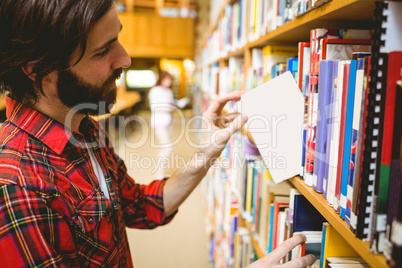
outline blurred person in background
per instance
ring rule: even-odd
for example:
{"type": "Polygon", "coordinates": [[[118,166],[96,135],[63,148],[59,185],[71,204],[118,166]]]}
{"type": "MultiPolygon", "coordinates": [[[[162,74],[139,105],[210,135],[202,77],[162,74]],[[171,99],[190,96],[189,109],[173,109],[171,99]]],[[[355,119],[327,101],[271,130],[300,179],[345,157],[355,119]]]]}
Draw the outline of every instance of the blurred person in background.
{"type": "MultiPolygon", "coordinates": [[[[171,141],[173,125],[173,113],[176,109],[173,93],[171,88],[173,80],[172,75],[165,71],[161,71],[156,84],[150,91],[148,97],[151,110],[151,124],[152,132],[151,136],[154,140],[155,135],[158,141],[157,145],[160,150],[158,156],[164,163],[169,162],[168,159],[172,150],[171,141]]],[[[158,166],[155,176],[162,179],[165,175],[165,171],[162,166],[158,166]]],[[[161,164],[161,161],[157,162],[161,164]]]]}

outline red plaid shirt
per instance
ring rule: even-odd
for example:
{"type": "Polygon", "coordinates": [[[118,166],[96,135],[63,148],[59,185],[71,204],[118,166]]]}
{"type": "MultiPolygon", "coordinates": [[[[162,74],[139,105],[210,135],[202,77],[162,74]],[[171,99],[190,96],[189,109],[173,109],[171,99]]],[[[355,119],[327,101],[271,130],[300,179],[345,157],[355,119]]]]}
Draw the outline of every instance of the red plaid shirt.
{"type": "Polygon", "coordinates": [[[127,174],[125,164],[114,152],[102,128],[91,119],[85,117],[80,126],[80,133],[72,132],[56,121],[27,106],[7,98],[7,119],[0,131],[0,267],[133,267],[126,235],[125,227],[143,228],[151,229],[169,222],[174,216],[165,217],[163,206],[163,188],[166,180],[155,181],[146,186],[137,184],[127,174]],[[92,148],[103,171],[110,196],[110,201],[100,190],[98,179],[94,173],[87,147],[92,148]]]}

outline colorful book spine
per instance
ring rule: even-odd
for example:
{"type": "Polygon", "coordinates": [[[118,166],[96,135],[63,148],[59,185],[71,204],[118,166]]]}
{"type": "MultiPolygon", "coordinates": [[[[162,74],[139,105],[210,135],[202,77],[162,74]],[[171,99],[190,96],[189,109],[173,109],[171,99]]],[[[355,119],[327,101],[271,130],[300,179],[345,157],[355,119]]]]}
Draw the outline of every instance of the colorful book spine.
{"type": "Polygon", "coordinates": [[[333,124],[332,125],[330,147],[330,155],[328,171],[327,199],[330,206],[334,207],[335,210],[337,210],[338,205],[336,196],[337,174],[338,161],[340,136],[340,128],[342,115],[341,110],[342,105],[343,87],[343,82],[344,66],[348,61],[338,61],[338,69],[335,74],[334,85],[333,84],[334,92],[334,100],[332,104],[332,113],[333,111],[332,120],[333,124]]]}
{"type": "Polygon", "coordinates": [[[318,48],[317,31],[321,29],[316,29],[311,31],[310,36],[310,71],[308,91],[307,96],[308,100],[307,117],[307,121],[306,148],[306,159],[305,166],[304,179],[307,185],[312,186],[313,184],[314,155],[315,145],[315,133],[316,121],[314,115],[314,105],[318,102],[314,98],[319,96],[315,95],[318,81],[318,69],[315,68],[317,62],[319,61],[318,48]]]}
{"type": "Polygon", "coordinates": [[[355,178],[355,168],[357,164],[360,164],[356,161],[358,153],[358,142],[362,104],[362,101],[364,98],[365,91],[363,90],[364,86],[364,63],[366,59],[362,58],[357,60],[356,83],[356,87],[354,105],[353,124],[352,129],[351,156],[350,166],[347,190],[346,220],[350,226],[356,226],[356,219],[357,218],[353,217],[352,210],[353,202],[355,202],[354,197],[354,190],[355,180],[359,181],[358,178],[355,178]]]}
{"type": "Polygon", "coordinates": [[[329,175],[330,173],[330,163],[331,159],[330,158],[332,153],[331,148],[332,141],[334,140],[334,135],[335,127],[337,122],[337,118],[335,117],[336,99],[336,87],[335,83],[338,76],[338,67],[339,61],[335,59],[333,66],[331,84],[331,92],[330,101],[328,107],[327,106],[328,122],[327,138],[325,153],[324,173],[323,182],[323,193],[324,197],[328,200],[329,175]]]}
{"type": "Polygon", "coordinates": [[[334,208],[338,214],[340,211],[340,207],[342,179],[343,166],[345,161],[344,156],[345,133],[347,110],[347,105],[349,85],[350,65],[350,61],[344,64],[343,76],[343,80],[342,103],[340,106],[340,111],[341,115],[340,120],[339,143],[338,152],[338,156],[337,169],[335,181],[336,181],[335,196],[334,208]]]}
{"type": "MultiPolygon", "coordinates": [[[[389,201],[387,221],[387,250],[383,252],[391,264],[395,265],[393,267],[402,267],[402,242],[400,238],[400,232],[402,225],[402,196],[401,198],[402,192],[402,124],[397,124],[394,128],[392,157],[391,172],[390,197],[389,201]]],[[[402,119],[402,81],[397,82],[396,101],[399,105],[395,105],[395,121],[399,123],[402,119]]]]}
{"type": "Polygon", "coordinates": [[[357,233],[357,226],[358,216],[360,197],[362,178],[361,173],[363,161],[364,144],[366,123],[367,109],[368,100],[369,84],[369,79],[371,60],[371,56],[365,57],[364,74],[364,92],[362,102],[361,116],[359,126],[360,131],[359,132],[357,154],[354,178],[355,178],[354,183],[352,211],[351,225],[350,225],[352,232],[357,233]]]}
{"type": "MultiPolygon", "coordinates": [[[[356,79],[357,61],[352,59],[350,66],[349,79],[346,114],[344,138],[344,142],[342,174],[341,179],[341,189],[340,210],[340,214],[341,218],[345,219],[347,198],[348,180],[351,161],[350,152],[351,154],[352,129],[353,124],[354,104],[356,84],[356,79]]],[[[350,226],[350,219],[347,219],[346,223],[350,226]]]]}
{"type": "Polygon", "coordinates": [[[377,200],[376,231],[375,241],[377,242],[376,247],[376,252],[383,252],[386,227],[386,218],[388,205],[390,182],[390,174],[392,151],[392,147],[395,118],[395,102],[397,81],[401,79],[402,57],[402,52],[391,52],[388,56],[388,64],[387,77],[386,92],[384,92],[385,105],[384,108],[384,120],[382,141],[381,164],[379,172],[379,184],[377,200]]]}
{"type": "Polygon", "coordinates": [[[324,60],[320,62],[319,72],[318,95],[318,107],[316,137],[316,143],[314,157],[313,187],[317,192],[322,193],[324,188],[323,186],[325,169],[326,151],[327,136],[328,126],[328,118],[327,109],[330,104],[330,102],[332,87],[333,67],[334,61],[324,60]]]}
{"type": "Polygon", "coordinates": [[[267,253],[271,253],[273,249],[274,224],[274,206],[273,202],[272,202],[269,207],[269,225],[268,234],[268,242],[267,253]]]}

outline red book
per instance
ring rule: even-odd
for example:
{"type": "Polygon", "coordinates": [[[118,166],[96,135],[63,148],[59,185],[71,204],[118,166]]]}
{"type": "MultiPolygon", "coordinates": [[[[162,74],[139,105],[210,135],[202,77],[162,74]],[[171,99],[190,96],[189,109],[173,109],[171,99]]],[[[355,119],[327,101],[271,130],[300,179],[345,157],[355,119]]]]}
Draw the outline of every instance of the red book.
{"type": "Polygon", "coordinates": [[[306,142],[306,148],[305,165],[305,169],[304,178],[307,184],[310,184],[309,176],[313,170],[313,164],[314,158],[312,149],[313,137],[313,128],[312,123],[313,111],[314,87],[313,82],[315,74],[314,70],[315,62],[318,56],[316,45],[317,45],[316,38],[316,34],[317,34],[316,30],[311,30],[310,35],[310,73],[308,91],[306,94],[307,98],[308,105],[307,114],[307,119],[306,142]]]}
{"type": "Polygon", "coordinates": [[[344,65],[343,83],[342,106],[340,107],[341,111],[340,131],[339,134],[340,139],[339,140],[338,161],[337,170],[336,183],[335,196],[338,203],[335,207],[337,212],[339,213],[340,205],[339,205],[341,194],[342,174],[343,160],[343,156],[345,137],[345,128],[347,108],[346,102],[347,103],[349,83],[350,67],[350,63],[344,65]]]}
{"type": "Polygon", "coordinates": [[[301,257],[305,256],[305,254],[306,242],[304,242],[303,244],[302,242],[301,249],[301,257]]]}
{"type": "Polygon", "coordinates": [[[289,207],[289,197],[284,197],[276,196],[278,197],[274,197],[274,213],[273,232],[273,240],[272,238],[273,244],[273,250],[277,247],[278,229],[278,216],[280,211],[284,211],[285,208],[289,207]]]}
{"type": "MultiPolygon", "coordinates": [[[[304,71],[305,55],[306,47],[309,51],[310,45],[310,43],[308,42],[299,42],[298,59],[299,57],[298,68],[299,71],[298,76],[298,84],[299,88],[303,93],[303,77],[304,71]]],[[[307,55],[308,59],[310,58],[310,55],[307,55]]]]}
{"type": "Polygon", "coordinates": [[[384,118],[383,137],[382,145],[381,164],[384,165],[390,166],[391,162],[392,147],[393,133],[395,113],[395,108],[396,86],[397,81],[401,79],[402,57],[402,52],[390,52],[388,58],[387,82],[386,97],[385,101],[386,101],[384,118]]]}

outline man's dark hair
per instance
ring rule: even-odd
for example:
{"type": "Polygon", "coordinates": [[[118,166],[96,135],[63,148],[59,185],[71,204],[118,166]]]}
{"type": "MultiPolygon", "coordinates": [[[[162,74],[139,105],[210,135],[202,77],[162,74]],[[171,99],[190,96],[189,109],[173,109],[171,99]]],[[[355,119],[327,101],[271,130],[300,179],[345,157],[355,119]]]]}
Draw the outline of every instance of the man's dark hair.
{"type": "Polygon", "coordinates": [[[71,68],[80,61],[85,52],[88,34],[96,22],[106,14],[114,4],[115,0],[0,0],[0,92],[10,91],[12,98],[21,101],[28,94],[36,100],[38,95],[34,88],[43,93],[41,85],[44,77],[55,70],[61,71],[71,68]],[[34,64],[32,73],[36,75],[35,83],[20,69],[27,64],[34,64]],[[71,66],[67,65],[71,55],[79,47],[81,57],[71,66]]]}

